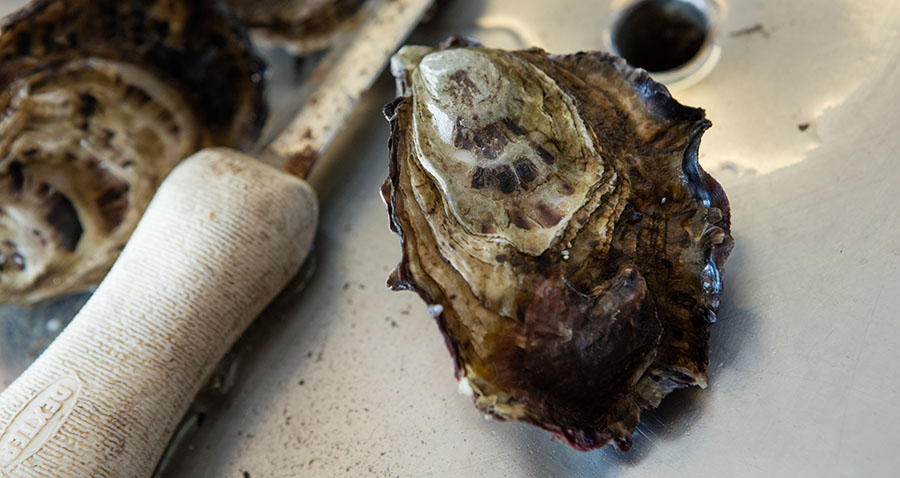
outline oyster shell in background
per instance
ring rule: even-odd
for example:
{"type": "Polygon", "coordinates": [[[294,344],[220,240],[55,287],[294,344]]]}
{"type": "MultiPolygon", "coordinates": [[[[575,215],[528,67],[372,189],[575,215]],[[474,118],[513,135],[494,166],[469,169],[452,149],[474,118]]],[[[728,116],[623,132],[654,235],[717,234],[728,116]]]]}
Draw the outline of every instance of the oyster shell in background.
{"type": "Polygon", "coordinates": [[[295,54],[301,54],[323,49],[329,46],[334,36],[357,12],[366,0],[225,0],[228,4],[246,26],[251,29],[260,39],[284,45],[295,54]]]}
{"type": "Polygon", "coordinates": [[[38,0],[2,20],[0,41],[0,180],[0,302],[27,304],[85,289],[99,282],[120,252],[160,182],[177,163],[199,148],[213,145],[248,146],[259,133],[266,115],[262,89],[264,66],[254,53],[242,28],[218,3],[211,1],[186,2],[93,0],[38,0]]]}
{"type": "Polygon", "coordinates": [[[429,305],[452,353],[461,390],[472,394],[477,407],[494,418],[526,421],[546,429],[581,451],[600,447],[611,441],[627,450],[642,409],[655,408],[671,390],[692,385],[706,386],[709,328],[715,320],[721,289],[720,270],[732,247],[729,204],[719,184],[700,168],[697,157],[701,134],[711,125],[702,110],[681,105],[643,71],[632,69],[621,59],[598,51],[555,56],[538,49],[506,52],[455,39],[440,49],[406,46],[391,61],[401,96],[384,110],[391,123],[390,174],[382,190],[393,230],[401,237],[403,259],[388,281],[392,288],[415,290],[429,305]]]}

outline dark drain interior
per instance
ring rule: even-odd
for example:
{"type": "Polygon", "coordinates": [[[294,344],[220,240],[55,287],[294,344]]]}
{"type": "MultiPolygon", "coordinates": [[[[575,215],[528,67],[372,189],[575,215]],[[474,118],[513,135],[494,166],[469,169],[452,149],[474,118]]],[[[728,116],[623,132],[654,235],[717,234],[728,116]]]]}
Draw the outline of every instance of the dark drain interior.
{"type": "Polygon", "coordinates": [[[651,72],[661,72],[675,69],[689,62],[703,47],[709,28],[708,16],[696,6],[685,0],[642,0],[626,10],[615,24],[612,35],[613,44],[618,54],[627,60],[631,65],[645,69],[651,72]]]}

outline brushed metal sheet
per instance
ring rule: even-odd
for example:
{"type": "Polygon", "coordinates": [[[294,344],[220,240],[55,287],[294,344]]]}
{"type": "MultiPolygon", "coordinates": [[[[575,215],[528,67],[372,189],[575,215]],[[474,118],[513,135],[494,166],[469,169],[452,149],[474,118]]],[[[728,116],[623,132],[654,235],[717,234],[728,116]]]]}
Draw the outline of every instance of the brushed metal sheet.
{"type": "MultiPolygon", "coordinates": [[[[383,288],[384,278],[400,257],[397,239],[387,230],[384,209],[375,192],[386,174],[387,125],[379,116],[380,106],[394,96],[387,77],[370,93],[313,180],[322,193],[323,220],[319,238],[319,268],[308,289],[273,311],[267,337],[242,365],[234,390],[172,466],[171,477],[230,476],[246,470],[253,476],[549,477],[600,476],[891,476],[900,466],[900,382],[895,378],[900,352],[900,182],[897,89],[900,84],[900,5],[889,1],[768,1],[720,3],[717,37],[721,58],[704,79],[673,92],[683,103],[705,107],[715,125],[703,139],[701,162],[721,181],[732,200],[736,248],[725,269],[726,290],[719,322],[713,329],[709,389],[678,391],[642,419],[632,451],[575,452],[530,426],[485,421],[456,389],[444,344],[424,306],[410,293],[390,293],[383,288]]],[[[605,47],[610,12],[623,2],[456,1],[411,40],[431,44],[452,33],[474,33],[490,44],[509,47],[536,44],[557,52],[605,47]]]]}
{"type": "MultiPolygon", "coordinates": [[[[251,344],[241,358],[232,391],[208,412],[199,430],[177,451],[165,475],[173,477],[234,477],[353,476],[456,477],[731,476],[893,476],[900,467],[900,382],[896,365],[900,360],[900,138],[897,132],[900,77],[900,4],[887,0],[814,0],[733,2],[719,2],[718,63],[694,85],[675,86],[673,93],[683,103],[704,107],[714,124],[701,145],[701,163],[724,185],[733,206],[735,249],[725,268],[725,293],[718,323],[713,327],[709,388],[678,391],[642,418],[631,452],[621,453],[609,448],[587,453],[573,451],[532,426],[483,420],[466,397],[458,395],[446,346],[422,303],[411,293],[388,293],[383,281],[400,256],[398,241],[389,231],[377,190],[387,173],[387,127],[379,108],[393,97],[393,82],[384,75],[353,115],[311,178],[322,199],[322,221],[317,242],[317,270],[304,292],[287,291],[257,323],[251,344]]],[[[527,3],[510,0],[454,0],[410,41],[433,45],[451,33],[471,33],[492,45],[510,47],[536,44],[556,52],[606,47],[610,14],[626,2],[563,0],[527,3]]]]}

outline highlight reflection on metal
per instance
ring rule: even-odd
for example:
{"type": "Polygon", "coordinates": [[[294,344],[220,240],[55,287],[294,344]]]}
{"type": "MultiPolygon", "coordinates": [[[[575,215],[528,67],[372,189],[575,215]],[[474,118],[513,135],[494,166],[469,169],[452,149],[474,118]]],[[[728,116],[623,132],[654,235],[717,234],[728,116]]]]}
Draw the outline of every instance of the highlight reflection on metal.
{"type": "MultiPolygon", "coordinates": [[[[387,227],[377,190],[386,173],[387,124],[380,117],[381,106],[393,97],[393,83],[384,76],[350,120],[311,178],[321,195],[322,211],[317,274],[303,293],[273,309],[258,343],[243,359],[233,390],[218,408],[209,412],[196,437],[173,457],[168,476],[298,476],[558,477],[633,476],[889,476],[900,467],[900,390],[893,369],[900,356],[900,208],[899,134],[896,109],[900,74],[900,4],[889,0],[766,0],[743,2],[722,0],[717,38],[722,55],[712,71],[693,85],[672,84],[673,93],[682,103],[704,107],[715,126],[704,136],[700,162],[722,183],[732,202],[736,248],[724,271],[725,288],[719,322],[713,327],[709,389],[676,392],[656,411],[644,415],[631,452],[576,453],[528,426],[484,421],[457,391],[444,344],[426,310],[412,294],[391,294],[383,289],[384,278],[399,259],[399,248],[387,227]]],[[[471,32],[486,42],[523,40],[557,53],[604,48],[612,15],[628,1],[581,1],[453,0],[410,41],[434,45],[452,33],[471,32]]]]}

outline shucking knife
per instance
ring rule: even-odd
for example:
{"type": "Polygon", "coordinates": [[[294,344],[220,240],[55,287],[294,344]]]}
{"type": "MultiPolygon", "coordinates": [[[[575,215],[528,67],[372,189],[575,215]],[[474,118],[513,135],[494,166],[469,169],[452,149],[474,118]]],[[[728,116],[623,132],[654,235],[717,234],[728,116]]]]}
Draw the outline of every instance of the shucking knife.
{"type": "Polygon", "coordinates": [[[299,270],[310,249],[317,224],[317,198],[304,179],[316,157],[323,152],[364,91],[370,87],[393,53],[422,17],[432,0],[375,0],[353,35],[332,49],[322,68],[312,75],[316,87],[296,117],[261,155],[265,162],[233,150],[217,148],[203,150],[182,161],[163,182],[120,257],[85,306],[46,351],[0,395],[0,477],[149,477],[175,428],[215,365],[247,326],[299,270]]]}

